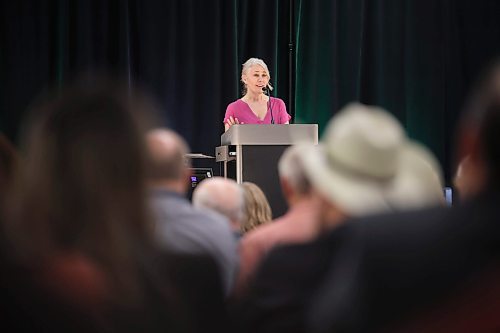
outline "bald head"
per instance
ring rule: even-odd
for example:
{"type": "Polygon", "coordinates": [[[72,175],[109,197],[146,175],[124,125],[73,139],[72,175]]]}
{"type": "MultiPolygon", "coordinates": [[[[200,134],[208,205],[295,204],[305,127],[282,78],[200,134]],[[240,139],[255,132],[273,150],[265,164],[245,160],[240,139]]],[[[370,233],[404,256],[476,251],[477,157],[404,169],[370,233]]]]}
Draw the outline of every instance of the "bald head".
{"type": "Polygon", "coordinates": [[[183,138],[173,131],[165,129],[156,129],[151,131],[147,135],[147,142],[149,161],[148,175],[151,182],[155,183],[160,182],[172,182],[181,181],[184,183],[190,165],[184,156],[189,152],[189,147],[183,138]]]}
{"type": "Polygon", "coordinates": [[[242,188],[233,180],[220,177],[214,177],[203,180],[195,189],[193,193],[193,204],[195,207],[212,209],[227,217],[231,222],[234,229],[239,229],[244,212],[244,198],[242,188]]]}

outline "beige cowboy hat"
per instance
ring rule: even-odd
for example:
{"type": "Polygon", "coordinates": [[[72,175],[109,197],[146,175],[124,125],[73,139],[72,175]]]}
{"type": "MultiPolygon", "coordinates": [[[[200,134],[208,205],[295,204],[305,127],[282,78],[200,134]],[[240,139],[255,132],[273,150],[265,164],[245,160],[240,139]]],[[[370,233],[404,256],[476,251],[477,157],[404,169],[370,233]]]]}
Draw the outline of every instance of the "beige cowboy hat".
{"type": "Polygon", "coordinates": [[[385,211],[409,209],[444,203],[442,175],[439,163],[430,151],[422,145],[409,139],[397,119],[381,108],[367,106],[357,103],[351,103],[341,110],[330,120],[318,146],[311,147],[302,157],[305,170],[313,186],[328,199],[337,205],[348,215],[359,216],[385,211]]]}

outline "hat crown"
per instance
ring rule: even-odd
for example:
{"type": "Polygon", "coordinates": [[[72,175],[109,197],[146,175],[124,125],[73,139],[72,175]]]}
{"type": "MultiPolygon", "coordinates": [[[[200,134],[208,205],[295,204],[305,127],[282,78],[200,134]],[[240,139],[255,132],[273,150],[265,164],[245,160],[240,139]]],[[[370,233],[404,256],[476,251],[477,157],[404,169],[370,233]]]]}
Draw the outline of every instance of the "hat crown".
{"type": "Polygon", "coordinates": [[[406,140],[404,131],[395,117],[381,109],[376,107],[370,107],[354,102],[346,107],[334,117],[328,126],[322,139],[328,157],[331,162],[341,165],[344,169],[369,178],[385,179],[393,177],[398,167],[398,158],[401,148],[406,140]]]}

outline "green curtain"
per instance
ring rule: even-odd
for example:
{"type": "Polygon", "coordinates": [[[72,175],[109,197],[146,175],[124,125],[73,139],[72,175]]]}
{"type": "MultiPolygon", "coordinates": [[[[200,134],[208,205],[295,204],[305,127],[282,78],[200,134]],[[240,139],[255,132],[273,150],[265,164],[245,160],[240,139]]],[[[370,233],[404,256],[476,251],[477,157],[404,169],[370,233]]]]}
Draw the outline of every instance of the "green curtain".
{"type": "Polygon", "coordinates": [[[423,143],[433,151],[442,162],[448,180],[453,166],[452,160],[454,128],[466,94],[473,80],[488,61],[499,54],[499,23],[500,5],[494,1],[479,1],[445,0],[436,1],[418,0],[385,1],[381,0],[297,0],[295,5],[296,21],[296,123],[319,123],[321,132],[332,115],[348,102],[354,101],[381,106],[396,115],[406,128],[409,136],[423,143]]]}

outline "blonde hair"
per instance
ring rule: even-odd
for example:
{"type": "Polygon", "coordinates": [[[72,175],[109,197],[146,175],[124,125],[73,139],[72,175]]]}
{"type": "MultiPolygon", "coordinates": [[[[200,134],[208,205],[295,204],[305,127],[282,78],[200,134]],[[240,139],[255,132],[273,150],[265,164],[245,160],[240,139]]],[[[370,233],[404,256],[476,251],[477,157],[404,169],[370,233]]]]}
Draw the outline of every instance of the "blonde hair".
{"type": "MultiPolygon", "coordinates": [[[[241,81],[243,85],[243,95],[245,95],[247,90],[246,85],[243,80],[243,75],[247,75],[246,74],[251,67],[258,65],[262,67],[268,75],[270,81],[271,77],[268,67],[265,62],[261,59],[257,58],[250,58],[242,65],[241,80],[241,81]]],[[[271,92],[274,89],[271,84],[272,83],[268,82],[267,86],[271,92]]]]}
{"type": "Polygon", "coordinates": [[[262,224],[269,223],[272,219],[272,211],[269,203],[264,193],[256,184],[249,182],[244,182],[241,184],[244,191],[245,205],[245,218],[242,224],[242,232],[245,233],[257,227],[262,224]]]}

